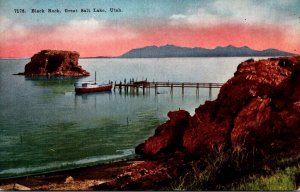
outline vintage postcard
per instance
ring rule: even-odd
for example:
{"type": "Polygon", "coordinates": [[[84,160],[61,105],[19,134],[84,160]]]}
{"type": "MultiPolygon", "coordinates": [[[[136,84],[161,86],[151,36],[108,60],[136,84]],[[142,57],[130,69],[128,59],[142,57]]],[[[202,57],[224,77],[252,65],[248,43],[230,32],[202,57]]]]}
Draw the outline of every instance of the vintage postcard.
{"type": "Polygon", "coordinates": [[[297,190],[300,186],[300,7],[300,0],[88,0],[0,0],[0,190],[297,190]]]}

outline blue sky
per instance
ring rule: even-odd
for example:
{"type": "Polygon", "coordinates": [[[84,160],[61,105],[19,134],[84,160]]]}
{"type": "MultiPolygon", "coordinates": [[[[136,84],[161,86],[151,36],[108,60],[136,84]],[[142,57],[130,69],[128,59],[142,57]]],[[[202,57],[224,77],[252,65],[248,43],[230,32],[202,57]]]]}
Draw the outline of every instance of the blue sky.
{"type": "MultiPolygon", "coordinates": [[[[216,9],[212,0],[96,0],[20,0],[0,0],[0,5],[1,15],[4,15],[14,20],[21,20],[31,25],[40,24],[52,24],[66,22],[71,19],[77,18],[78,19],[86,19],[92,17],[99,19],[109,20],[130,19],[137,19],[137,20],[150,17],[154,19],[157,18],[165,19],[175,14],[183,14],[195,8],[203,8],[212,14],[229,18],[233,16],[234,12],[228,12],[228,7],[222,9],[216,9]],[[103,8],[107,9],[112,8],[120,8],[124,11],[120,14],[99,14],[95,13],[87,14],[62,14],[58,16],[49,14],[40,18],[36,18],[29,14],[23,15],[16,15],[12,10],[16,8],[23,8],[29,11],[31,9],[45,9],[50,8],[55,9],[57,8],[63,10],[66,8],[72,9],[91,8],[103,8]]],[[[269,20],[275,18],[281,21],[293,19],[299,17],[300,4],[299,0],[240,0],[236,0],[242,5],[244,1],[246,3],[249,9],[257,7],[261,7],[271,13],[273,18],[267,17],[260,19],[269,20]]],[[[227,2],[230,6],[230,1],[226,0],[222,0],[219,2],[227,2]]]]}

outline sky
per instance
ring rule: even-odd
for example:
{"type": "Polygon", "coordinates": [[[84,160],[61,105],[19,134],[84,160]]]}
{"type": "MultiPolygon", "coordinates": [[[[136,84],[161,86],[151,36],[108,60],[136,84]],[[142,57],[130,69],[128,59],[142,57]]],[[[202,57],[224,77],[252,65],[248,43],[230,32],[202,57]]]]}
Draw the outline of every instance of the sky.
{"type": "Polygon", "coordinates": [[[52,49],[78,51],[82,57],[105,56],[118,56],[132,49],[154,45],[159,46],[170,44],[186,47],[195,47],[212,48],[231,45],[239,47],[246,46],[258,50],[273,48],[294,53],[300,54],[300,0],[166,0],[35,0],[0,0],[0,58],[9,58],[30,57],[41,50],[52,49]],[[43,9],[46,13],[32,13],[32,9],[39,10],[43,9]],[[57,10],[61,13],[48,13],[48,9],[57,10]],[[107,12],[94,12],[93,8],[105,10],[107,12]],[[16,13],[15,9],[23,9],[26,13],[16,13]],[[91,12],[81,12],[81,9],[89,9],[91,12]],[[121,12],[110,11],[111,7],[115,10],[121,10],[121,12]],[[65,10],[77,10],[77,12],[66,12],[65,10]]]}

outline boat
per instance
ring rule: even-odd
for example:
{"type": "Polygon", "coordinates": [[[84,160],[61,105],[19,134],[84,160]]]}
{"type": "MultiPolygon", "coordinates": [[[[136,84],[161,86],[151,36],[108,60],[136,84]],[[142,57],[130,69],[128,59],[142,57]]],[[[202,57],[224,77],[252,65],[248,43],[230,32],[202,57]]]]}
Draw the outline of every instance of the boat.
{"type": "Polygon", "coordinates": [[[95,81],[89,81],[78,83],[75,84],[75,92],[78,93],[83,93],[100,92],[104,92],[111,91],[111,90],[113,86],[112,82],[111,82],[107,84],[100,84],[96,82],[96,71],[95,74],[95,81]]]}

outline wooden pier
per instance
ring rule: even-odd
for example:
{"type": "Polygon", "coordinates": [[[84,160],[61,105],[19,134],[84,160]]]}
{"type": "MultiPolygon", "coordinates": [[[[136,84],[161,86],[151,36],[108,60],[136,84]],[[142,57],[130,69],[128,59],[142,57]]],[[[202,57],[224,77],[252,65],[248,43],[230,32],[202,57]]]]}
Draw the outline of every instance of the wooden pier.
{"type": "Polygon", "coordinates": [[[118,82],[120,83],[115,82],[113,90],[116,91],[116,89],[118,89],[120,93],[124,90],[125,93],[134,93],[139,94],[139,92],[140,88],[144,96],[147,90],[150,92],[150,89],[154,89],[156,95],[159,93],[157,88],[170,88],[170,93],[173,94],[174,87],[175,88],[181,88],[182,94],[183,96],[185,88],[195,88],[196,90],[196,94],[198,97],[199,93],[199,89],[202,88],[208,88],[209,90],[209,98],[213,97],[212,96],[212,89],[215,88],[220,88],[224,84],[222,83],[210,83],[190,82],[156,82],[154,81],[150,82],[146,80],[139,81],[132,79],[128,82],[127,83],[125,79],[124,82],[118,82]]]}

